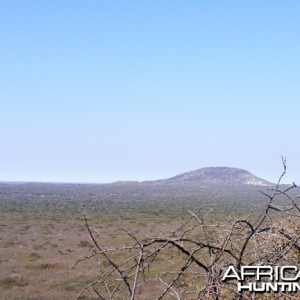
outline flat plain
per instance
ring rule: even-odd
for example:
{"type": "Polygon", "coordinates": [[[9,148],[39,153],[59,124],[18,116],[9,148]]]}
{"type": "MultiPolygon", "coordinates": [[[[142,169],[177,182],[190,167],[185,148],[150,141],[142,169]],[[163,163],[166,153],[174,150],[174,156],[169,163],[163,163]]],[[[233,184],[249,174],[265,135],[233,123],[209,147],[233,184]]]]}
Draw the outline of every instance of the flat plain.
{"type": "MultiPolygon", "coordinates": [[[[104,247],[122,246],[130,242],[130,237],[123,232],[133,232],[137,237],[143,238],[166,235],[179,226],[189,215],[189,211],[197,211],[201,214],[209,210],[214,222],[225,219],[229,222],[236,218],[246,216],[254,217],[264,205],[267,199],[258,191],[267,189],[262,187],[242,185],[230,186],[209,186],[193,184],[161,185],[131,182],[121,182],[113,184],[57,184],[35,183],[0,183],[0,299],[29,299],[33,300],[42,299],[75,299],[82,289],[96,278],[99,270],[94,261],[85,261],[72,268],[77,260],[85,256],[91,250],[92,242],[82,219],[83,214],[82,206],[87,214],[91,225],[97,230],[99,240],[104,247]],[[210,202],[203,208],[199,210],[206,202],[210,202]]],[[[95,299],[93,295],[84,292],[79,299],[95,299]]],[[[143,299],[151,299],[144,295],[143,299]]]]}

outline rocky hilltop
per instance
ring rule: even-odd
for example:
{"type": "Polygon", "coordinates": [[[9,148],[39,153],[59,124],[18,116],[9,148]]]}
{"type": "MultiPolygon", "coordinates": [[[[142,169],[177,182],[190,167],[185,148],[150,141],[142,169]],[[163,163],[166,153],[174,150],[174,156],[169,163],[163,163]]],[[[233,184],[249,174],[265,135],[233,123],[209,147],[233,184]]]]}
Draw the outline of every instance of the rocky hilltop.
{"type": "Polygon", "coordinates": [[[274,184],[265,180],[255,176],[249,172],[245,170],[236,168],[224,167],[209,167],[183,173],[173,177],[166,179],[153,181],[153,183],[158,184],[165,184],[188,183],[211,184],[229,184],[233,185],[240,184],[252,185],[263,186],[269,186],[274,184]]]}

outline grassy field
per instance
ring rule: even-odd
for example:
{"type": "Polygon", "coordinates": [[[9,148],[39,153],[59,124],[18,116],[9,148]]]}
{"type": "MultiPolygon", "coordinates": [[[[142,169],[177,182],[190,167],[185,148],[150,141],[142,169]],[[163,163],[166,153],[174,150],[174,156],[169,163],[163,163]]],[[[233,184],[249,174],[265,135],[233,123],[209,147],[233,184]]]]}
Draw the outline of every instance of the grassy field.
{"type": "MultiPolygon", "coordinates": [[[[0,299],[75,299],[81,289],[97,276],[98,269],[94,261],[86,261],[72,268],[76,261],[88,253],[91,246],[91,241],[83,223],[81,206],[85,207],[90,223],[97,229],[102,245],[109,247],[129,243],[130,239],[124,232],[124,228],[141,238],[164,235],[176,228],[181,222],[188,217],[188,210],[195,211],[209,199],[216,196],[205,208],[213,210],[211,214],[215,220],[231,220],[238,217],[250,214],[254,216],[264,204],[266,200],[264,196],[259,193],[259,188],[250,186],[212,187],[192,185],[159,185],[128,183],[119,183],[106,185],[48,184],[0,184],[0,299]]],[[[86,292],[80,299],[95,299],[86,292]]],[[[152,299],[145,295],[140,299],[152,299]]]]}

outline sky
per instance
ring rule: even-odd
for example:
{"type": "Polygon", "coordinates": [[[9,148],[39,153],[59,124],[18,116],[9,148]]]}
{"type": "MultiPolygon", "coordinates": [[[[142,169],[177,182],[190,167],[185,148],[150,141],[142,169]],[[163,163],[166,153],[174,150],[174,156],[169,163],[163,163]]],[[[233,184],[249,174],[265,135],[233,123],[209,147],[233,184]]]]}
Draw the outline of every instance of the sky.
{"type": "Polygon", "coordinates": [[[120,180],[147,180],[171,177],[180,173],[204,167],[218,166],[239,167],[270,181],[276,181],[282,171],[281,156],[287,157],[287,173],[283,181],[300,183],[300,5],[299,1],[256,0],[250,1],[172,1],[160,0],[128,1],[64,0],[40,1],[0,0],[0,181],[109,182],[120,180]]]}

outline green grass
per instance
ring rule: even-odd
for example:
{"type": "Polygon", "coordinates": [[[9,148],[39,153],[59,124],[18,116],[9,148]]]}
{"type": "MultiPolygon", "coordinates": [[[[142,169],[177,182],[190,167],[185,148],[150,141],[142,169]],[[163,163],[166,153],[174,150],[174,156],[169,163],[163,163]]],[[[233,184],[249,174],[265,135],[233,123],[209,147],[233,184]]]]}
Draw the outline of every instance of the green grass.
{"type": "Polygon", "coordinates": [[[42,263],[38,265],[39,268],[44,269],[53,269],[58,267],[58,263],[56,262],[52,263],[54,262],[50,263],[42,263]]]}
{"type": "Polygon", "coordinates": [[[42,257],[36,252],[32,252],[31,254],[30,252],[29,259],[30,261],[34,261],[42,257]]]}
{"type": "Polygon", "coordinates": [[[28,281],[23,278],[16,275],[12,275],[12,276],[1,279],[0,280],[0,287],[6,289],[11,289],[15,287],[23,287],[27,285],[28,285],[28,281]]]}

